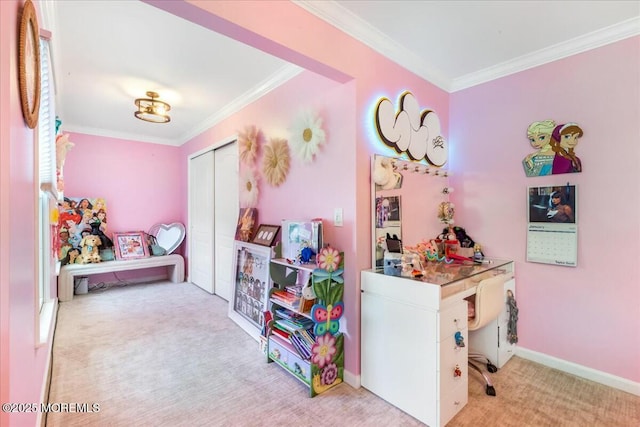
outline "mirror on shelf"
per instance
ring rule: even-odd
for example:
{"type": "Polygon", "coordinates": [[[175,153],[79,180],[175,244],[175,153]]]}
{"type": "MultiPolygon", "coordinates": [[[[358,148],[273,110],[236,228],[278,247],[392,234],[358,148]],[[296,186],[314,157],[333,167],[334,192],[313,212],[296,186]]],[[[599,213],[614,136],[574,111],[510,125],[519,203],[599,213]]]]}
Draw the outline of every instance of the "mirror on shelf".
{"type": "Polygon", "coordinates": [[[448,185],[448,172],[426,164],[376,154],[372,158],[371,182],[372,192],[372,262],[374,267],[381,267],[383,262],[386,236],[397,237],[402,240],[403,246],[412,246],[427,238],[434,238],[442,232],[444,226],[438,218],[438,208],[440,203],[449,200],[449,195],[442,192],[448,185]]]}

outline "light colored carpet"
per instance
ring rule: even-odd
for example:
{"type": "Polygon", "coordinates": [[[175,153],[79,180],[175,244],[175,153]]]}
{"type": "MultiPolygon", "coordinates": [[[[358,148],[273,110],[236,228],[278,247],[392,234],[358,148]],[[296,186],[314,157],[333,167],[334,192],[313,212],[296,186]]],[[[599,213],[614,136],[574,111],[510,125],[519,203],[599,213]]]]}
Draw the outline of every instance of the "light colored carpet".
{"type": "MultiPolygon", "coordinates": [[[[258,344],[227,317],[227,302],[192,285],[161,282],[151,284],[120,287],[73,297],[72,301],[60,304],[53,351],[52,375],[49,403],[99,403],[99,413],[52,412],[47,415],[47,426],[318,426],[421,426],[421,423],[362,388],[355,390],[345,383],[314,398],[309,398],[307,388],[273,363],[268,364],[258,349],[258,344]]],[[[479,377],[472,372],[469,379],[469,404],[447,425],[459,426],[640,426],[640,398],[515,357],[493,376],[498,396],[486,396],[479,377]]]]}

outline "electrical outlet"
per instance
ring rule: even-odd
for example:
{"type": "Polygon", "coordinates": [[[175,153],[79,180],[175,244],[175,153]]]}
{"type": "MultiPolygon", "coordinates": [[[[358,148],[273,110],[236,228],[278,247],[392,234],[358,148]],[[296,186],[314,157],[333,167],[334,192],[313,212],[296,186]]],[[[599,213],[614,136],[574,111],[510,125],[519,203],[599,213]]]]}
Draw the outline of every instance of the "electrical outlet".
{"type": "Polygon", "coordinates": [[[335,226],[339,226],[339,227],[343,226],[343,209],[341,208],[335,208],[334,211],[334,221],[333,221],[335,226]]]}

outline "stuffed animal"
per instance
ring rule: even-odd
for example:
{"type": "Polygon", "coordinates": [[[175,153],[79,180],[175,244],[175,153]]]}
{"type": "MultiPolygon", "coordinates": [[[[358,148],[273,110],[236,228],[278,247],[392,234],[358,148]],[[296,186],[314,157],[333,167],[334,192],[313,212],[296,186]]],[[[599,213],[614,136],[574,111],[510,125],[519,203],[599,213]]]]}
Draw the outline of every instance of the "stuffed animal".
{"type": "Polygon", "coordinates": [[[97,263],[101,262],[98,246],[102,244],[100,237],[96,235],[89,234],[82,238],[80,245],[81,247],[81,252],[78,258],[77,263],[83,264],[88,263],[97,263]]]}
{"type": "Polygon", "coordinates": [[[400,188],[402,184],[402,176],[396,169],[392,160],[381,156],[376,156],[373,174],[373,180],[378,187],[385,190],[388,189],[400,188]]]}

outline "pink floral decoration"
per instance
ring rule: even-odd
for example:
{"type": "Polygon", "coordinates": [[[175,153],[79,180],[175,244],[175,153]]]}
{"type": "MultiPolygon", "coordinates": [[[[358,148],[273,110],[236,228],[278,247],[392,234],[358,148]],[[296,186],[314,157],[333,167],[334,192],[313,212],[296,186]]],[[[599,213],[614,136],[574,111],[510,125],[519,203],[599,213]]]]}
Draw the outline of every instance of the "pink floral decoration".
{"type": "Polygon", "coordinates": [[[315,343],[312,348],[312,363],[317,364],[320,369],[331,362],[333,357],[336,352],[336,346],[335,348],[336,339],[329,333],[325,334],[325,335],[318,337],[315,343]]]}

